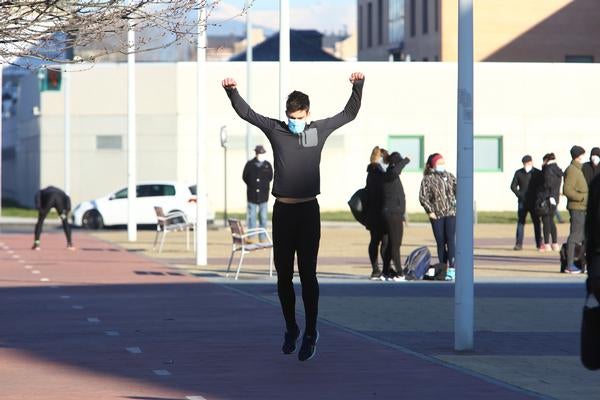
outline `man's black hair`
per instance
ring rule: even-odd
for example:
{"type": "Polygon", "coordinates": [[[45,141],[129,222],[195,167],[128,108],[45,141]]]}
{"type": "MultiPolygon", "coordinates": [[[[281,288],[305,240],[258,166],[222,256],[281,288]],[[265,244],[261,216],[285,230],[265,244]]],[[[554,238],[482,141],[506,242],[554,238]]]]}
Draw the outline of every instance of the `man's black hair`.
{"type": "Polygon", "coordinates": [[[310,107],[310,103],[308,95],[305,94],[299,91],[293,91],[288,97],[286,104],[286,112],[291,113],[298,111],[304,110],[308,111],[310,107]]]}

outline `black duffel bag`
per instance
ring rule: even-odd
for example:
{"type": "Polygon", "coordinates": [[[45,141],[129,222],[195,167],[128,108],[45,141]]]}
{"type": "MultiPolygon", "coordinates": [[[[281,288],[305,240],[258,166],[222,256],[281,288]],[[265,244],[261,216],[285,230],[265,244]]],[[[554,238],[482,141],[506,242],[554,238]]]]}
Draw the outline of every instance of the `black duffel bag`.
{"type": "Polygon", "coordinates": [[[361,188],[354,193],[349,200],[348,203],[353,216],[358,222],[365,226],[366,226],[366,205],[367,193],[365,188],[361,188]]]}

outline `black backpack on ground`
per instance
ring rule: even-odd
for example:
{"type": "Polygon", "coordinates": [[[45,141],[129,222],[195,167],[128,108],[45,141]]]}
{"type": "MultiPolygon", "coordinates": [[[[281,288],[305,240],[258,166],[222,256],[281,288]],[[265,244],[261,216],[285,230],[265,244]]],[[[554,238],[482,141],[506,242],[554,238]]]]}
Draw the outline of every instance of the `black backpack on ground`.
{"type": "MultiPolygon", "coordinates": [[[[585,247],[581,244],[576,244],[575,248],[574,257],[574,263],[576,267],[580,268],[582,272],[585,272],[586,266],[585,247]]],[[[567,244],[565,243],[561,246],[560,253],[560,272],[564,273],[567,267],[567,244]]]]}
{"type": "Polygon", "coordinates": [[[431,265],[430,269],[434,269],[434,274],[435,275],[431,276],[427,274],[424,275],[423,280],[441,281],[445,281],[447,273],[447,265],[444,263],[436,263],[438,264],[431,265]]]}

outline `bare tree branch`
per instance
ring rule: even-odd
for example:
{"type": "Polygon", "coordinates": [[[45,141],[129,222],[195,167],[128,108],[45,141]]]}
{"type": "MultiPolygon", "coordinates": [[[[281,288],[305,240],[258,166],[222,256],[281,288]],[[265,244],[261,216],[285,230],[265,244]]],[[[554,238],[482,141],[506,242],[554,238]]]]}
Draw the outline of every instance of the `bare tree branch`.
{"type": "MultiPolygon", "coordinates": [[[[208,19],[198,22],[197,17],[200,8],[206,8],[208,16],[223,0],[0,0],[0,64],[4,63],[13,64],[20,60],[19,65],[29,67],[21,60],[40,60],[29,64],[33,67],[38,67],[42,64],[93,62],[99,57],[116,53],[129,54],[126,32],[130,28],[136,32],[136,41],[133,53],[156,50],[184,41],[196,44],[198,29],[207,29],[208,19]],[[74,49],[81,49],[80,56],[70,59],[64,56],[74,49]]],[[[254,2],[250,1],[238,14],[243,15],[254,2]]]]}

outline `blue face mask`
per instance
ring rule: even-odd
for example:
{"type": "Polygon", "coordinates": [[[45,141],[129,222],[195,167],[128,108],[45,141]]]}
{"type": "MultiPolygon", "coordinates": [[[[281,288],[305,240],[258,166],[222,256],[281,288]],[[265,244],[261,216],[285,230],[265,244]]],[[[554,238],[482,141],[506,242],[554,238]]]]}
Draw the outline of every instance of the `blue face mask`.
{"type": "Polygon", "coordinates": [[[306,120],[292,119],[288,118],[288,129],[294,134],[299,134],[303,132],[305,128],[306,124],[306,120]]]}
{"type": "Polygon", "coordinates": [[[436,166],[435,171],[440,173],[444,173],[446,170],[445,166],[436,166]]]}

